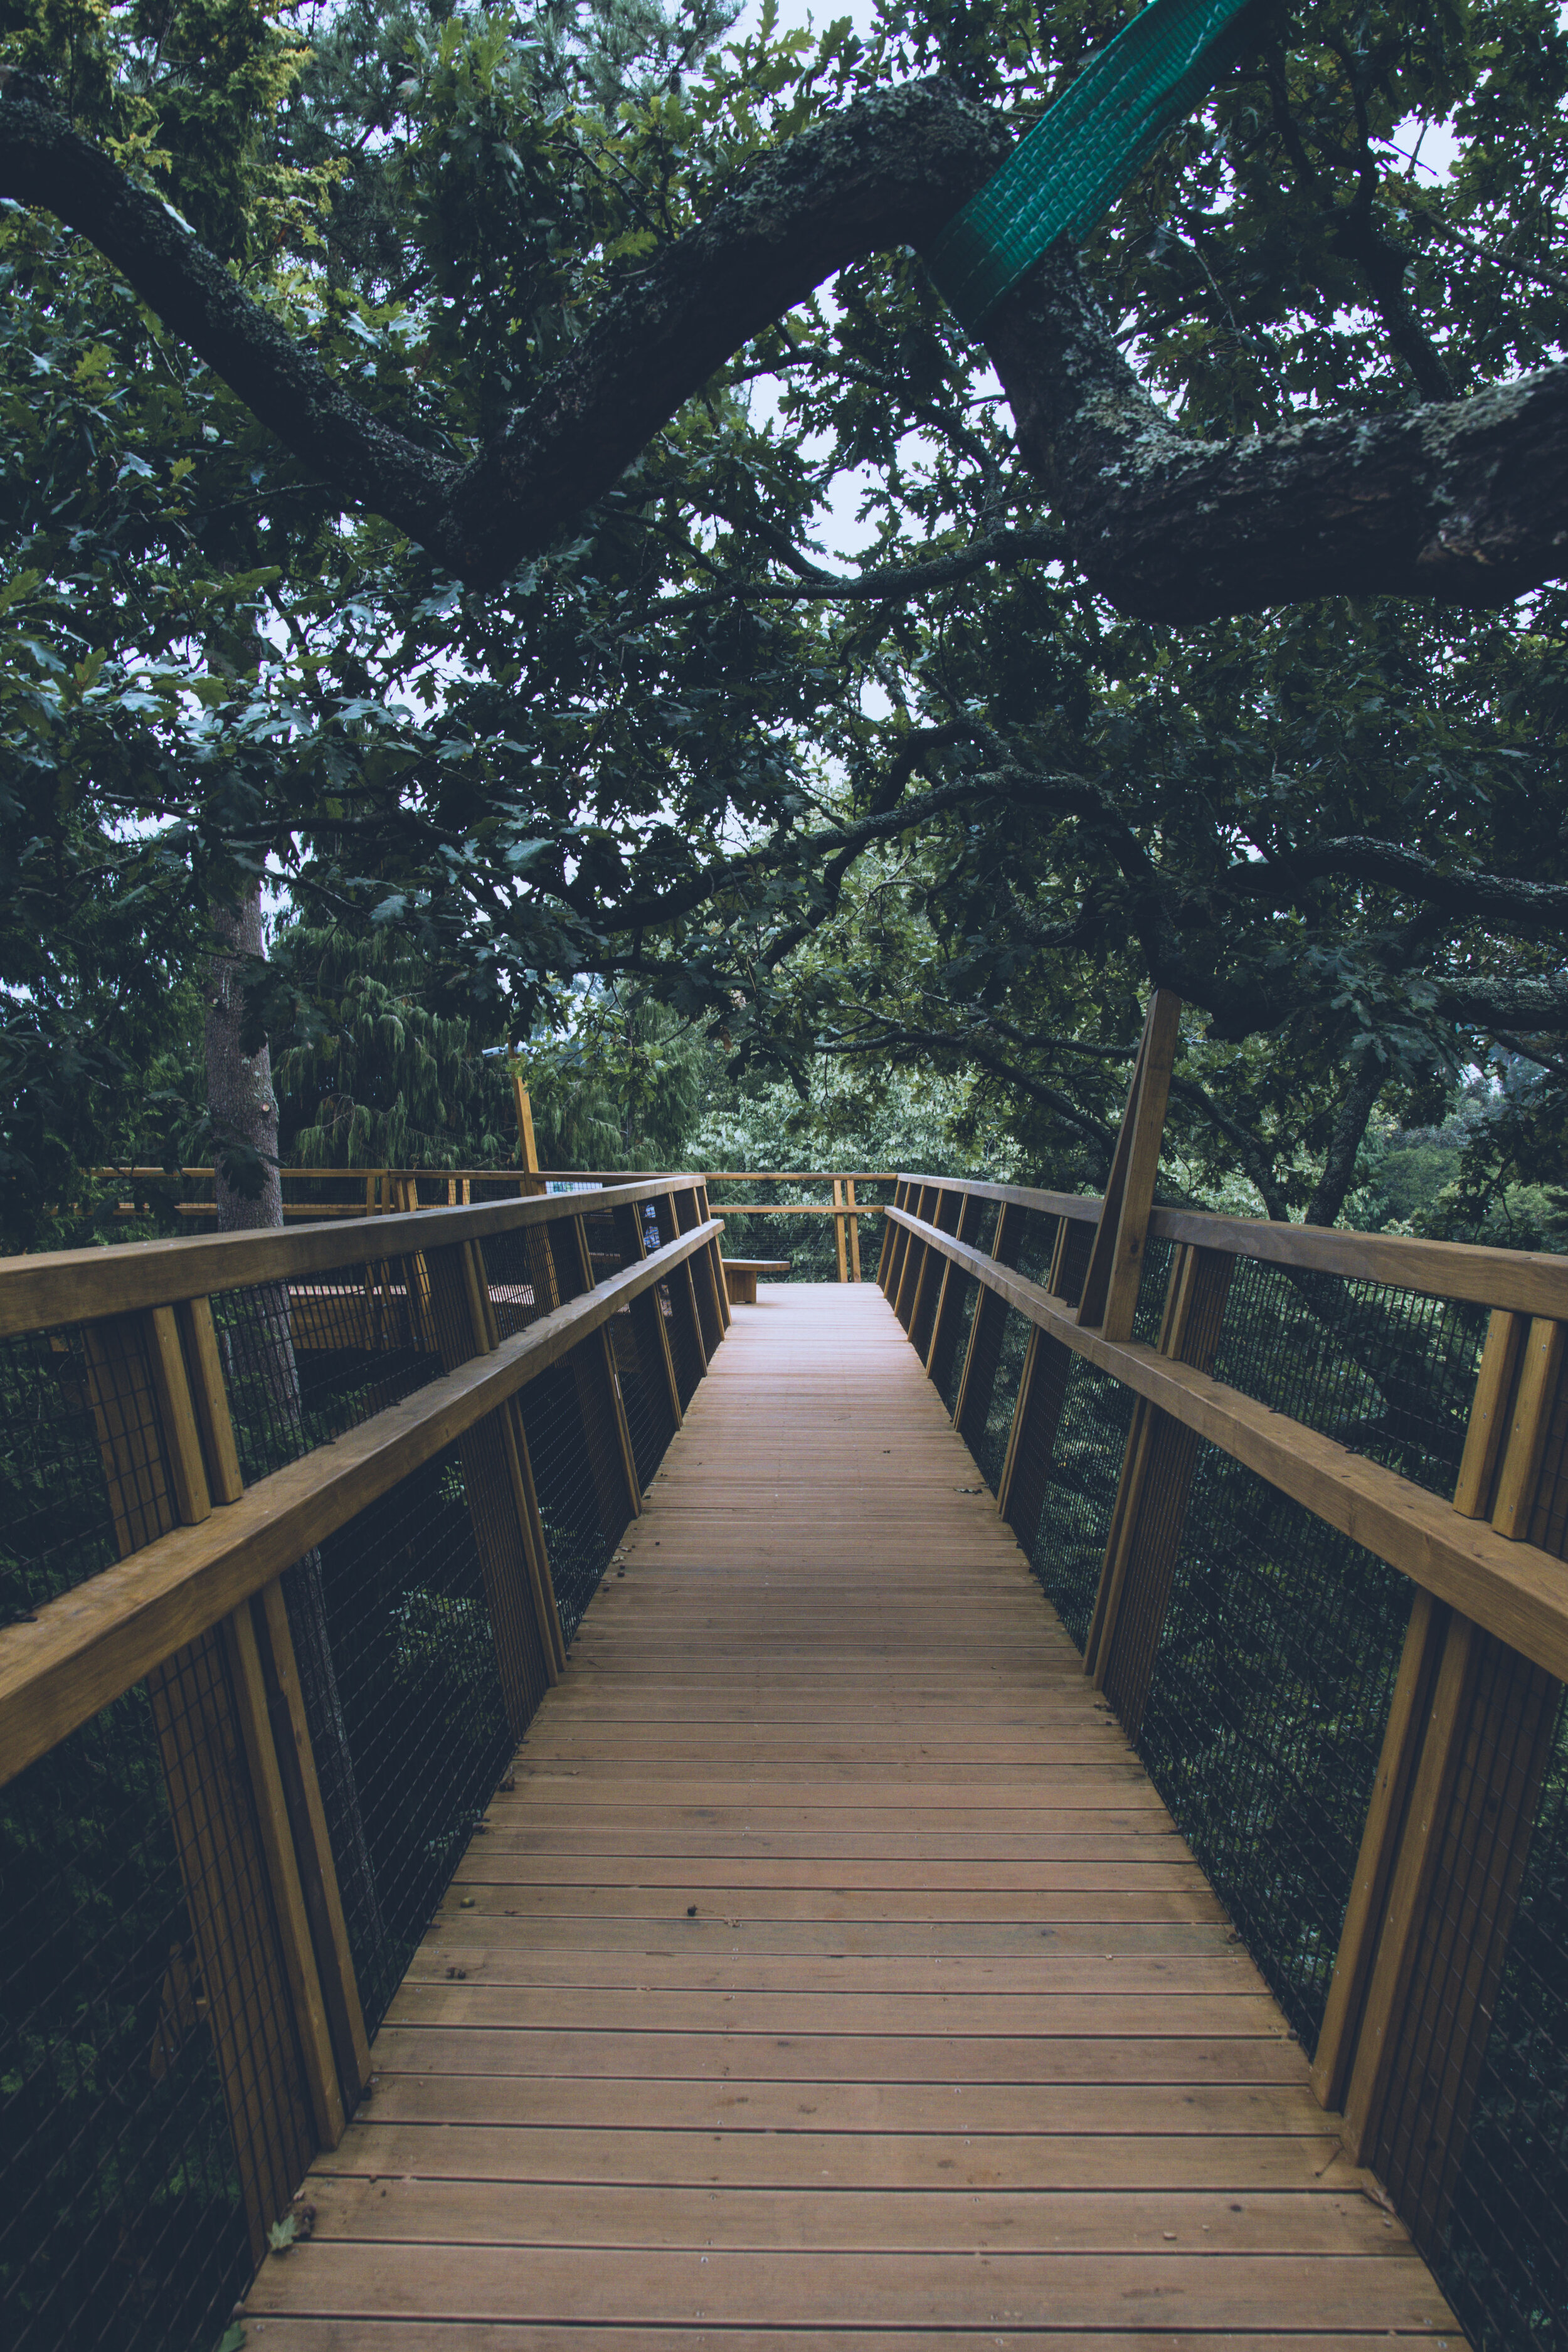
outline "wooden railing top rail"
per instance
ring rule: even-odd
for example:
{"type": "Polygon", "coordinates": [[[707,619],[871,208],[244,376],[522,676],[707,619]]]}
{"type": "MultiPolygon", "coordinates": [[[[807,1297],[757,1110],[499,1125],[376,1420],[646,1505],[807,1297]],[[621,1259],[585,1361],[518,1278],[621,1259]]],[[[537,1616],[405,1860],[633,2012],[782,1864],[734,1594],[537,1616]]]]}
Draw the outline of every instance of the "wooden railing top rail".
{"type": "MultiPolygon", "coordinates": [[[[1148,1218],[1147,1239],[1186,1243],[1254,1260],[1379,1283],[1424,1295],[1568,1321],[1568,1255],[1306,1225],[1156,1206],[1148,1218]]],[[[909,1188],[933,1187],[1086,1222],[1097,1222],[1102,1206],[1099,1197],[971,1181],[967,1179],[901,1172],[899,1181],[909,1188]]]]}
{"type": "MultiPolygon", "coordinates": [[[[714,1241],[721,1227],[711,1218],[443,1377],[260,1481],[200,1523],[179,1527],[37,1609],[32,1621],[0,1629],[0,1785],[335,1532],[387,1489],[433,1458],[630,1302],[714,1241]]],[[[416,1244],[430,1244],[432,1216],[407,1219],[416,1244]]],[[[167,1248],[196,1251],[210,1244],[177,1243],[167,1248]]]]}
{"type": "Polygon", "coordinates": [[[418,1251],[424,1251],[690,1189],[702,1179],[673,1173],[595,1190],[591,1194],[540,1196],[465,1207],[441,1207],[302,1228],[175,1238],[0,1259],[0,1337],[92,1319],[273,1281],[301,1279],[418,1251]]]}
{"type": "Polygon", "coordinates": [[[1003,1298],[1024,1318],[1222,1450],[1443,1601],[1452,1605],[1560,1678],[1568,1678],[1568,1582],[1562,1561],[1534,1545],[1510,1539],[1484,1522],[1463,1517],[1449,1502],[1212,1377],[1139,1342],[1111,1340],[1077,1320],[1077,1310],[1037,1284],[931,1224],[893,1206],[889,1219],[1003,1298]]]}
{"type": "MultiPolygon", "coordinates": [[[[418,1165],[400,1166],[389,1163],[384,1166],[284,1166],[279,1172],[285,1183],[290,1180],[331,1180],[362,1183],[370,1176],[420,1177],[435,1181],[451,1177],[516,1182],[525,1176],[553,1181],[629,1182],[649,1173],[664,1175],[670,1171],[554,1170],[526,1171],[516,1166],[418,1165]]],[[[803,1171],[769,1170],[681,1171],[700,1181],[816,1182],[840,1181],[895,1182],[898,1171],[849,1170],[803,1171]]],[[[212,1165],[184,1165],[173,1170],[152,1164],[108,1163],[93,1171],[105,1179],[214,1179],[212,1165]]]]}

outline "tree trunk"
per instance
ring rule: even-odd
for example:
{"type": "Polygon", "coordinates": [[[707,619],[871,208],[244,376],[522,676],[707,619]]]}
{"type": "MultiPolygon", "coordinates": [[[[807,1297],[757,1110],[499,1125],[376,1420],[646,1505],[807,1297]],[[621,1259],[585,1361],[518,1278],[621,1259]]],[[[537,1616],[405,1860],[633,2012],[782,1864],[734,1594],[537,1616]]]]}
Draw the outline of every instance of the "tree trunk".
{"type": "MultiPolygon", "coordinates": [[[[282,1229],[278,1113],[268,1044],[248,1057],[241,1049],[247,964],[264,956],[259,880],[238,904],[209,909],[220,949],[213,960],[205,1034],[208,1108],[214,1139],[218,1231],[282,1229]],[[235,1181],[225,1147],[230,1144],[253,1166],[251,1154],[263,1164],[261,1187],[256,1193],[235,1181]]],[[[384,1933],[330,1640],[321,1555],[312,1549],[281,1578],[309,1729],[344,1906],[360,1966],[377,1975],[384,1933]]],[[[241,1394],[264,1394],[269,1421],[303,1453],[308,1444],[286,1283],[258,1285],[250,1294],[251,1312],[238,1318],[229,1334],[237,1387],[241,1394]]]]}

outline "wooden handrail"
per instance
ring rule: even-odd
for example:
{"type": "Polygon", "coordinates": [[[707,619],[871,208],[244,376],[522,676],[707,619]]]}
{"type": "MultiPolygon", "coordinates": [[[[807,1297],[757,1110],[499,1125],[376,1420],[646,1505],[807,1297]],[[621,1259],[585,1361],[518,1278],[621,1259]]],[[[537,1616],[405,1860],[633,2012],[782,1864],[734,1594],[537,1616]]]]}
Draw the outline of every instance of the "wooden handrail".
{"type": "MultiPolygon", "coordinates": [[[[1427,1296],[1568,1321],[1568,1255],[1540,1252],[1517,1252],[1489,1245],[1373,1234],[1156,1206],[1148,1216],[1148,1238],[1219,1250],[1226,1255],[1382,1284],[1427,1296]]],[[[1099,1221],[1101,1198],[909,1173],[899,1180],[907,1186],[937,1185],[951,1192],[1015,1204],[1046,1214],[1088,1223],[1099,1221]]]]}
{"type": "MultiPolygon", "coordinates": [[[[636,1265],[552,1311],[488,1354],[477,1356],[348,1433],[259,1481],[196,1525],[180,1527],[38,1609],[33,1621],[0,1629],[0,1786],[174,1653],[211,1627],[395,1486],[453,1443],[636,1298],[708,1247],[722,1228],[710,1217],[636,1265]]],[[[407,1219],[428,1241],[430,1218],[407,1219]]],[[[173,1244],[173,1249],[201,1249],[201,1244],[173,1244]]]]}
{"type": "Polygon", "coordinates": [[[370,1262],[489,1237],[503,1232],[615,1208],[693,1186],[700,1179],[668,1173],[577,1195],[548,1195],[462,1207],[436,1207],[360,1219],[351,1232],[340,1225],[184,1237],[0,1259],[0,1337],[91,1319],[273,1281],[298,1280],[370,1262]]]}
{"type": "Polygon", "coordinates": [[[899,1207],[889,1208],[888,1218],[1000,1297],[1027,1320],[1245,1465],[1341,1532],[1559,1677],[1568,1678],[1568,1582],[1561,1561],[1533,1545],[1510,1540],[1486,1523],[1462,1517],[1448,1502],[1213,1378],[1138,1342],[1108,1340],[1040,1286],[899,1207]]]}

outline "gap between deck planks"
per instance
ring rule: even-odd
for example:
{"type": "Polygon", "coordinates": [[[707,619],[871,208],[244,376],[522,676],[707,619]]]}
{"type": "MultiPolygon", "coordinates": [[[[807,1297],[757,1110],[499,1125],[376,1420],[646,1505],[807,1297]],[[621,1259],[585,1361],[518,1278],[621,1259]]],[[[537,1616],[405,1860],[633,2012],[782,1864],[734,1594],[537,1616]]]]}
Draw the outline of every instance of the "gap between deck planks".
{"type": "Polygon", "coordinates": [[[266,2265],[247,2303],[251,2352],[836,2352],[1048,2344],[1052,2352],[1346,2352],[1393,2334],[1458,2347],[1464,2340],[1416,2253],[1311,2099],[1303,2056],[1119,1728],[1100,1703],[880,1291],[870,1286],[768,1286],[741,1307],[570,1656],[410,1970],[376,2042],[374,2095],[310,2179],[314,2238],[266,2265]]]}

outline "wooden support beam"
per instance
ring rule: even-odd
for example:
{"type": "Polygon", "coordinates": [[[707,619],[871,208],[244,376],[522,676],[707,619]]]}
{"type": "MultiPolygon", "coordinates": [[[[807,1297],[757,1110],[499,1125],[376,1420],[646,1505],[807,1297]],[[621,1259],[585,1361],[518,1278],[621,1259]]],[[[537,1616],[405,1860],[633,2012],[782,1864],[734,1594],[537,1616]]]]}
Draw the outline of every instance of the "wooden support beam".
{"type": "MultiPolygon", "coordinates": [[[[952,1375],[970,1277],[952,1261],[942,1260],[936,1306],[925,1360],[925,1372],[940,1391],[944,1390],[952,1375]]],[[[972,1246],[976,1242],[985,1204],[967,1194],[960,1200],[955,1236],[972,1246]]]]}
{"type": "Polygon", "coordinates": [[[1528,1318],[1504,1310],[1492,1311],[1468,1423],[1464,1453],[1454,1497],[1454,1508],[1468,1518],[1489,1517],[1497,1465],[1501,1454],[1503,1435],[1509,1423],[1522,1344],[1528,1328],[1528,1318]]]}
{"type": "MultiPolygon", "coordinates": [[[[946,1261],[938,1253],[924,1250],[913,1287],[907,1328],[911,1343],[923,1363],[929,1348],[946,1261]]],[[[959,1192],[944,1188],[938,1192],[931,1221],[942,1234],[955,1234],[963,1203],[959,1192]]]]}
{"type": "MultiPolygon", "coordinates": [[[[1007,1313],[1006,1300],[983,1285],[972,1316],[965,1358],[953,1412],[953,1425],[973,1451],[978,1444],[989,1415],[1007,1313]]],[[[1019,1205],[1005,1202],[1000,1206],[991,1248],[992,1264],[1016,1269],[1025,1234],[1026,1212],[1019,1205]]]]}
{"type": "MultiPolygon", "coordinates": [[[[284,2210],[318,2144],[322,2114],[301,2066],[295,2013],[296,1984],[279,1915],[289,1897],[274,1874],[278,1857],[260,1817],[267,1797],[252,1782],[251,1743],[271,1734],[250,1724],[229,1668],[227,1636],[211,1625],[153,1665],[144,1676],[163,1769],[171,1822],[231,2130],[253,2255],[259,2262],[268,2225],[284,2210]]],[[[200,1529],[212,1520],[196,1421],[173,1311],[165,1308],[89,1327],[84,1334],[89,1393],[121,1559],[132,1558],[181,1524],[200,1529]]]]}
{"type": "Polygon", "coordinates": [[[1422,1719],[1419,1757],[1381,1917],[1344,2111],[1346,2146],[1353,2162],[1363,2162],[1377,2124],[1390,2074],[1395,2035],[1438,1861],[1441,1837],[1466,1719],[1478,1631],[1469,1619],[1450,1612],[1444,1629],[1440,1659],[1422,1719]]]}
{"type": "Polygon", "coordinates": [[[854,1213],[857,1207],[856,1179],[851,1176],[846,1179],[847,1200],[850,1213],[848,1219],[851,1261],[851,1281],[858,1285],[862,1279],[858,1214],[854,1213]]]}
{"type": "MultiPolygon", "coordinates": [[[[1049,1481],[1058,1429],[1066,1392],[1071,1354],[1062,1341],[1032,1326],[1026,1346],[997,1495],[998,1513],[1011,1525],[1026,1552],[1032,1549],[1049,1481]]],[[[1063,1219],[1055,1233],[1046,1287],[1049,1297],[1063,1297],[1080,1280],[1089,1246],[1088,1234],[1063,1219]]]]}
{"type": "MultiPolygon", "coordinates": [[[[539,1580],[529,1557],[531,1537],[505,1421],[516,1402],[510,1399],[457,1441],[464,1490],[483,1581],[505,1713],[514,1738],[521,1738],[545,1689],[555,1680],[551,1638],[540,1607],[539,1580]]],[[[428,1262],[431,1314],[444,1372],[492,1352],[488,1290],[468,1244],[431,1252],[428,1262]]]]}
{"type": "Polygon", "coordinates": [[[330,2027],[268,1706],[263,1669],[250,1604],[233,1612],[224,1624],[233,1696],[277,1917],[279,1942],[318,2139],[325,2148],[337,2147],[347,2124],[330,2027]]]}
{"type": "Polygon", "coordinates": [[[1563,1360],[1564,1325],[1550,1318],[1533,1318],[1522,1347],[1513,1408],[1492,1511],[1492,1526],[1510,1540],[1521,1540],[1527,1536],[1563,1360]]]}
{"type": "Polygon", "coordinates": [[[226,1505],[237,1501],[244,1489],[226,1389],[208,1298],[201,1297],[182,1302],[175,1311],[189,1376],[191,1394],[203,1452],[209,1492],[216,1504],[226,1505]]]}
{"type": "MultiPolygon", "coordinates": [[[[1197,1437],[1142,1397],[1134,1405],[1095,1607],[1086,1643],[1085,1666],[1097,1689],[1105,1691],[1130,1737],[1138,1736],[1178,1561],[1198,1447],[1197,1437]]],[[[1218,1347],[1234,1262],[1222,1254],[1182,1245],[1173,1253],[1158,1346],[1161,1355],[1206,1373],[1218,1347]]]]}
{"type": "MultiPolygon", "coordinates": [[[[657,1292],[647,1291],[633,1303],[629,1315],[650,1406],[657,1413],[661,1398],[667,1418],[665,1444],[682,1424],[682,1408],[666,1320],[657,1292]]],[[[615,1213],[624,1265],[641,1265],[647,1256],[643,1220],[639,1206],[626,1205],[615,1213]]]]}
{"type": "MultiPolygon", "coordinates": [[[[723,1276],[721,1255],[717,1234],[711,1243],[710,1251],[712,1265],[716,1297],[720,1310],[721,1331],[728,1332],[731,1320],[727,1284],[723,1276]]],[[[693,1188],[697,1216],[700,1222],[710,1222],[712,1214],[707,1181],[703,1179],[693,1188]]]]}
{"type": "MultiPolygon", "coordinates": [[[[924,1262],[927,1245],[917,1233],[906,1233],[906,1246],[898,1268],[892,1297],[895,1316],[904,1329],[909,1330],[921,1270],[924,1262]]],[[[939,1189],[934,1186],[920,1186],[914,1192],[913,1214],[921,1223],[935,1223],[933,1213],[939,1199],[939,1189]]]]}
{"type": "Polygon", "coordinates": [[[1343,2099],[1380,1927],[1385,1916],[1389,1885],[1414,1776],[1431,1709],[1433,1685],[1447,1634],[1450,1612],[1419,1590],[1415,1593],[1395,1685],[1311,2072],[1313,2092],[1325,2108],[1338,2108],[1343,2099]]]}
{"type": "Polygon", "coordinates": [[[248,1605],[255,1613],[273,1739],[293,1828],[296,1864],[311,1927],[318,1971],[328,2014],[346,2107],[352,2109],[370,2078],[370,2056],[363,2011],[282,1585],[275,1579],[248,1605]]]}
{"type": "Polygon", "coordinates": [[[1172,991],[1161,989],[1151,1001],[1080,1301],[1079,1321],[1101,1328],[1109,1340],[1127,1339],[1132,1329],[1179,1027],[1180,1001],[1172,991]]]}
{"type": "MultiPolygon", "coordinates": [[[[847,1243],[845,1216],[837,1213],[834,1220],[837,1247],[837,1280],[841,1285],[847,1282],[847,1243]]],[[[844,1202],[843,1180],[836,1176],[832,1181],[833,1203],[836,1211],[842,1208],[844,1202]]]]}
{"type": "MultiPolygon", "coordinates": [[[[896,1269],[907,1235],[889,1219],[884,1217],[877,1277],[879,1287],[890,1297],[890,1285],[896,1277],[896,1269]]],[[[893,1202],[899,1207],[905,1207],[910,1187],[901,1176],[895,1181],[893,1202]]]]}

